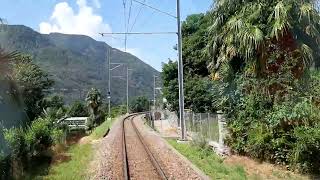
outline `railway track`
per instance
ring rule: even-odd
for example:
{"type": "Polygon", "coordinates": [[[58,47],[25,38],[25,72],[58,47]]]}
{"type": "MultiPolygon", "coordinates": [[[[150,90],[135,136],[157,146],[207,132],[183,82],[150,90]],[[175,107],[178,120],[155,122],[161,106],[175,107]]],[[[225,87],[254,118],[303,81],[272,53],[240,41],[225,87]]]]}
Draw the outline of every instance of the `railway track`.
{"type": "Polygon", "coordinates": [[[126,117],[123,121],[122,128],[122,143],[123,173],[123,177],[125,180],[136,179],[160,179],[164,180],[168,179],[165,174],[159,163],[155,157],[150,150],[148,146],[143,137],[134,123],[133,119],[138,116],[137,114],[126,117]]]}

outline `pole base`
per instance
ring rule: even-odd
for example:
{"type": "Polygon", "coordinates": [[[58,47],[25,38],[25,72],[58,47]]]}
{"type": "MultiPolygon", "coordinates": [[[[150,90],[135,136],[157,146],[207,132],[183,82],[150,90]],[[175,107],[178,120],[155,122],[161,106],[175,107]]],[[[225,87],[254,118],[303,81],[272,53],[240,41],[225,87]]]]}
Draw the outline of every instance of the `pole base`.
{"type": "Polygon", "coordinates": [[[179,139],[178,138],[177,143],[181,144],[185,144],[189,143],[189,140],[185,139],[179,139]]]}

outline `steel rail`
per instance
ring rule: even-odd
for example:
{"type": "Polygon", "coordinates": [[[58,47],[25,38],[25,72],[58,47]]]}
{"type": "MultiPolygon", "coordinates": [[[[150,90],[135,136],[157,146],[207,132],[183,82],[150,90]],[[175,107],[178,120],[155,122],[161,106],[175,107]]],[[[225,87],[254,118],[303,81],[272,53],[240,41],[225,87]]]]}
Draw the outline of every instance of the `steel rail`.
{"type": "Polygon", "coordinates": [[[166,180],[168,179],[165,174],[163,170],[158,162],[154,156],[151,151],[148,147],[148,146],[144,140],[141,134],[137,128],[134,122],[133,123],[133,119],[134,117],[131,118],[131,123],[136,133],[137,134],[140,141],[143,145],[144,148],[147,153],[149,158],[151,161],[151,162],[156,169],[156,170],[158,174],[161,178],[161,179],[166,180]]]}
{"type": "Polygon", "coordinates": [[[127,151],[125,133],[125,121],[130,119],[132,127],[137,135],[137,136],[148,156],[150,161],[157,172],[161,179],[166,180],[168,179],[165,174],[163,170],[158,162],[148,147],[143,138],[141,134],[137,128],[134,122],[133,123],[133,118],[134,118],[140,114],[132,114],[134,115],[130,115],[123,120],[122,125],[122,138],[123,156],[123,173],[124,177],[122,177],[126,180],[130,180],[129,166],[128,161],[127,151]]]}

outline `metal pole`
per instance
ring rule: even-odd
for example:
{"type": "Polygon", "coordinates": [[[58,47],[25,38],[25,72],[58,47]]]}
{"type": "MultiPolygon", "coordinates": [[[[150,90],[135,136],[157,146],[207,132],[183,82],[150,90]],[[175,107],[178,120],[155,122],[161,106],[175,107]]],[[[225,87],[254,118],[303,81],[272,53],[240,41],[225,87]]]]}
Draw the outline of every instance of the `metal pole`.
{"type": "Polygon", "coordinates": [[[154,109],[156,109],[156,77],[154,74],[154,104],[153,102],[154,106],[154,109]]]}
{"type": "Polygon", "coordinates": [[[129,115],[129,73],[128,64],[127,66],[127,88],[126,86],[127,90],[127,112],[129,115]]]}
{"type": "Polygon", "coordinates": [[[184,96],[183,77],[183,70],[182,51],[182,32],[181,27],[180,8],[180,0],[177,0],[177,17],[178,35],[178,53],[179,57],[178,64],[178,70],[179,88],[179,117],[181,129],[181,140],[186,140],[185,117],[184,119],[184,96]]]}
{"type": "Polygon", "coordinates": [[[110,67],[111,61],[111,51],[109,47],[108,49],[108,116],[111,117],[111,72],[110,68],[112,67],[110,67]]]}

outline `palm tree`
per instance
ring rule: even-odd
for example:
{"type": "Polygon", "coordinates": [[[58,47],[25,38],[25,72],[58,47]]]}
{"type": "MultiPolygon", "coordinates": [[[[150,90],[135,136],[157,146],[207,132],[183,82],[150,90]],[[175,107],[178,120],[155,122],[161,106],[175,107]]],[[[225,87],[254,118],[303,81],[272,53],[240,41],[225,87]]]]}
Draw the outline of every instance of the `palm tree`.
{"type": "Polygon", "coordinates": [[[98,115],[99,111],[98,111],[101,104],[102,104],[101,99],[101,94],[98,89],[94,88],[92,88],[88,93],[86,97],[87,105],[89,108],[91,113],[91,117],[95,124],[96,119],[98,115]]]}
{"type": "Polygon", "coordinates": [[[265,77],[273,73],[277,72],[278,66],[282,64],[289,59],[296,59],[298,68],[294,68],[296,77],[301,77],[302,72],[309,66],[313,58],[314,51],[318,51],[319,36],[320,18],[318,10],[316,8],[316,0],[225,0],[217,0],[210,13],[213,20],[209,29],[211,40],[207,49],[212,59],[210,66],[214,73],[220,73],[223,77],[225,72],[230,72],[230,63],[233,62],[239,63],[245,66],[243,73],[250,76],[257,77],[265,77]],[[274,58],[276,55],[275,62],[269,63],[270,59],[274,58]]]}

